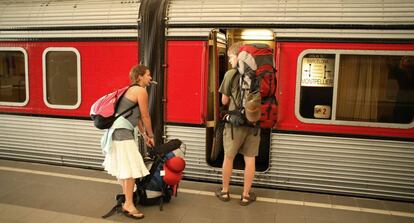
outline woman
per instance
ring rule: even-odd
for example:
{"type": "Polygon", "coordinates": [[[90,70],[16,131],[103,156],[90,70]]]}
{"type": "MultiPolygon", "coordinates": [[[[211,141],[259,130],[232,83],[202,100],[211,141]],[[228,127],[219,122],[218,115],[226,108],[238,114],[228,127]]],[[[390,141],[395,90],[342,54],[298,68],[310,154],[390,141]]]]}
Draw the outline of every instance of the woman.
{"type": "Polygon", "coordinates": [[[145,87],[149,86],[152,79],[149,69],[143,65],[136,65],[131,70],[129,74],[131,81],[131,86],[120,100],[117,110],[117,114],[137,104],[138,106],[117,119],[112,126],[113,131],[111,148],[106,154],[103,166],[108,173],[116,177],[120,181],[125,197],[125,202],[123,205],[123,213],[128,217],[139,219],[144,217],[144,214],[137,209],[133,202],[133,192],[136,178],[140,178],[149,174],[134,138],[134,127],[137,126],[139,130],[144,137],[145,141],[148,146],[154,146],[153,133],[148,108],[148,94],[145,87]]]}

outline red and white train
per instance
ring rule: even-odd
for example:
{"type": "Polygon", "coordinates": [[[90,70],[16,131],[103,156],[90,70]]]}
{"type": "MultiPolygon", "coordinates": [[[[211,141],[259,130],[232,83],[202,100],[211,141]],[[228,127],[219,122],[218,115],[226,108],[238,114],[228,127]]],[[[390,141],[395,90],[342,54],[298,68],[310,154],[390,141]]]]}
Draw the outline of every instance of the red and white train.
{"type": "MultiPolygon", "coordinates": [[[[252,1],[234,0],[144,0],[140,1],[118,0],[65,0],[0,1],[0,158],[100,169],[103,158],[99,143],[102,132],[94,128],[89,116],[90,106],[97,98],[129,83],[127,74],[132,66],[138,63],[148,64],[158,85],[150,89],[151,111],[159,139],[180,138],[187,146],[185,178],[194,180],[216,182],[220,181],[221,158],[213,161],[210,157],[214,125],[218,117],[219,98],[218,87],[228,66],[226,53],[228,46],[237,41],[267,43],[273,48],[278,80],[278,122],[274,129],[263,131],[254,185],[259,186],[414,201],[414,2],[405,0],[374,0],[366,2],[334,0],[283,1],[265,0],[252,1]]],[[[242,171],[235,171],[233,183],[242,183],[242,171]]],[[[234,166],[242,170],[243,163],[238,160],[234,166]]]]}

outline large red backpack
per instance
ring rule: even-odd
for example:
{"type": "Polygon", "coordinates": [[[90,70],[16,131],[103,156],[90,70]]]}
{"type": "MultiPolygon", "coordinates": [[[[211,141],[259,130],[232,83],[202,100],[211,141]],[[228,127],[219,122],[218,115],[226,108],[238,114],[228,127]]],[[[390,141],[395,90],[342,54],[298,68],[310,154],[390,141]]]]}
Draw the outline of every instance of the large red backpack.
{"type": "Polygon", "coordinates": [[[240,47],[238,55],[239,65],[239,72],[243,75],[250,78],[250,92],[255,92],[260,91],[261,103],[261,114],[259,124],[261,128],[273,128],[277,121],[278,105],[276,97],[276,90],[277,86],[276,71],[274,67],[273,50],[267,44],[247,44],[240,47]]]}

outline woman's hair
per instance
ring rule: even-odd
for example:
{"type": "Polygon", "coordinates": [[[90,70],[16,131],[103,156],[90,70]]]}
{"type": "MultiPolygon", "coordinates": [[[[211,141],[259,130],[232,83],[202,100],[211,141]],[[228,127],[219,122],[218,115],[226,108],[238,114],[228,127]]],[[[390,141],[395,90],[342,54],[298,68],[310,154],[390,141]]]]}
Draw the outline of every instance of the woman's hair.
{"type": "Polygon", "coordinates": [[[136,84],[137,83],[139,79],[138,76],[143,76],[146,72],[146,71],[150,69],[144,65],[135,65],[135,66],[131,68],[129,75],[130,79],[132,84],[136,84]]]}
{"type": "Polygon", "coordinates": [[[232,44],[229,48],[227,52],[228,52],[228,55],[231,55],[232,54],[237,56],[238,54],[238,52],[240,48],[243,44],[242,42],[236,42],[232,44]]]}

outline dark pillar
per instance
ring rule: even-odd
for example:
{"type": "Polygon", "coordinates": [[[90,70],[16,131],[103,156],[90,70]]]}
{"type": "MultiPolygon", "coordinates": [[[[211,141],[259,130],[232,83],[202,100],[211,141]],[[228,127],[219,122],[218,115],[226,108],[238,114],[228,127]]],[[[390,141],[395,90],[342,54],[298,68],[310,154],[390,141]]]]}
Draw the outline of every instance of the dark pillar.
{"type": "Polygon", "coordinates": [[[155,138],[155,144],[158,145],[163,142],[162,138],[163,134],[164,102],[163,103],[164,89],[164,58],[165,36],[165,16],[168,0],[142,0],[139,11],[140,23],[140,63],[148,66],[151,72],[153,80],[158,82],[157,86],[152,85],[148,88],[149,96],[149,107],[155,138]]]}

